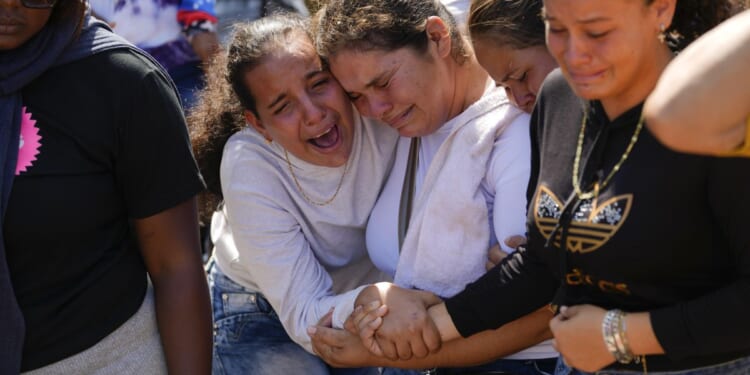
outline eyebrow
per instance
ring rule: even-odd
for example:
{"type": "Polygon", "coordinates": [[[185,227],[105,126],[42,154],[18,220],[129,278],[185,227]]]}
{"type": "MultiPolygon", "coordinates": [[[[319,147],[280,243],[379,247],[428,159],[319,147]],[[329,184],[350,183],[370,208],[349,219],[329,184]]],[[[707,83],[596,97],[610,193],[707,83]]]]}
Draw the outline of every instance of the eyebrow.
{"type": "MultiPolygon", "coordinates": [[[[287,97],[286,93],[282,93],[271,102],[267,107],[269,109],[273,108],[275,106],[284,99],[287,97]]],[[[306,80],[310,79],[319,74],[321,74],[325,72],[325,70],[321,69],[317,70],[313,70],[309,72],[304,76],[306,80]]]]}
{"type": "MultiPolygon", "coordinates": [[[[611,20],[607,17],[601,16],[595,16],[590,18],[576,21],[576,23],[583,24],[587,24],[605,21],[611,20]]],[[[556,21],[556,18],[549,15],[543,7],[542,12],[542,20],[546,22],[547,21],[556,21]]]]}
{"type": "MultiPolygon", "coordinates": [[[[364,88],[367,89],[377,85],[377,83],[385,77],[393,72],[393,70],[389,71],[386,71],[382,72],[365,84],[364,88]]],[[[346,95],[350,97],[352,97],[354,93],[350,91],[346,91],[346,95]]]]}
{"type": "Polygon", "coordinates": [[[590,18],[576,21],[577,23],[582,24],[589,24],[598,22],[607,21],[609,20],[609,18],[602,16],[595,16],[590,18]]]}

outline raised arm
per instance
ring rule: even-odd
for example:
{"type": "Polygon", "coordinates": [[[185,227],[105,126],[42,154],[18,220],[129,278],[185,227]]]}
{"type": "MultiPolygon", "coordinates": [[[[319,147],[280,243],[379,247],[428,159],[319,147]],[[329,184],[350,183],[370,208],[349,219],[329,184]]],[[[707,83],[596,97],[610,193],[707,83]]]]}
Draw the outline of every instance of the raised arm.
{"type": "Polygon", "coordinates": [[[750,145],[746,138],[750,135],[747,128],[750,115],[750,75],[747,70],[750,65],[750,9],[724,22],[695,41],[672,61],[662,75],[655,89],[647,100],[644,109],[647,125],[657,138],[667,146],[679,151],[715,155],[729,154],[743,147],[745,156],[750,154],[750,145]]]}

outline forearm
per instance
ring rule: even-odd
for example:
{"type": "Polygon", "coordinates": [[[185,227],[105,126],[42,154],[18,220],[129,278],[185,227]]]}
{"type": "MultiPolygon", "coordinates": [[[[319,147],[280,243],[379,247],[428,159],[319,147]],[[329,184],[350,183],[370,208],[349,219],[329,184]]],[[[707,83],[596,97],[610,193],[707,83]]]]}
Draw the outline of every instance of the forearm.
{"type": "Polygon", "coordinates": [[[157,320],[169,372],[173,374],[210,374],[211,370],[212,336],[212,320],[209,293],[202,268],[199,264],[184,264],[173,270],[166,271],[163,275],[152,279],[155,293],[157,320]]]}
{"type": "Polygon", "coordinates": [[[375,357],[373,365],[391,367],[414,368],[412,369],[438,367],[458,367],[479,365],[516,353],[552,337],[549,327],[549,321],[552,317],[551,311],[545,307],[502,326],[498,329],[483,331],[467,338],[459,338],[444,342],[439,351],[430,354],[424,358],[415,358],[405,361],[390,361],[381,357],[375,357]]]}
{"type": "Polygon", "coordinates": [[[394,290],[407,291],[420,301],[427,307],[439,304],[443,301],[434,294],[430,292],[419,290],[401,288],[390,282],[379,282],[362,289],[355,302],[355,306],[366,304],[374,300],[380,300],[383,304],[387,303],[389,291],[394,290]]]}

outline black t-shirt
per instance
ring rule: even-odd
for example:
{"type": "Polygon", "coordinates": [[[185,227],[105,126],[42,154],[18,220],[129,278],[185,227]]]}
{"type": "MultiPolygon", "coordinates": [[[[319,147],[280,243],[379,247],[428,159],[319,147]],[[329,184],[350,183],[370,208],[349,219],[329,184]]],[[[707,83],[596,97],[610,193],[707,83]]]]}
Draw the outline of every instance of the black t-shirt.
{"type": "Polygon", "coordinates": [[[23,90],[22,148],[19,152],[19,169],[15,178],[4,225],[8,261],[14,289],[25,318],[26,330],[22,367],[24,371],[41,367],[85,350],[113,331],[136,312],[142,302],[147,283],[145,267],[129,220],[148,217],[187,200],[202,189],[203,185],[192,155],[180,104],[165,75],[149,60],[129,50],[116,50],[99,54],[49,70],[23,90]]]}
{"type": "MultiPolygon", "coordinates": [[[[698,367],[750,355],[750,237],[746,233],[750,225],[750,159],[706,157],[677,153],[662,146],[645,127],[625,162],[597,198],[580,201],[573,195],[572,170],[584,110],[588,115],[579,175],[583,191],[590,191],[594,181],[603,181],[620,159],[633,135],[641,112],[640,104],[610,122],[599,102],[584,102],[577,98],[559,72],[555,72],[546,80],[532,118],[532,136],[538,145],[532,170],[532,185],[527,226],[529,239],[527,250],[518,252],[447,303],[448,311],[463,336],[501,325],[550,302],[561,305],[592,304],[608,309],[616,307],[630,312],[650,311],[653,330],[668,355],[648,357],[648,370],[673,370],[698,367]],[[566,252],[561,252],[560,237],[546,243],[559,222],[567,231],[566,252]],[[571,208],[569,216],[563,212],[568,200],[571,208]]],[[[640,370],[640,365],[616,366],[640,370]]]]}

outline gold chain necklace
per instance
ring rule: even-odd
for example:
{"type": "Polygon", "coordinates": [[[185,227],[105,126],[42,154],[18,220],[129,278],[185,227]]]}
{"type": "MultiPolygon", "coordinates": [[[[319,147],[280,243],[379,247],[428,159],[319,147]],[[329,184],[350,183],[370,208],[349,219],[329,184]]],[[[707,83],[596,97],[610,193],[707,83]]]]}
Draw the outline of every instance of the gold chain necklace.
{"type": "Polygon", "coordinates": [[[345,164],[345,168],[342,174],[335,191],[332,197],[327,200],[323,202],[319,202],[315,201],[306,194],[293,171],[293,168],[288,156],[288,153],[286,149],[284,149],[284,153],[288,168],[291,175],[295,184],[305,200],[309,203],[314,205],[321,206],[325,206],[331,203],[335,199],[338,194],[343,183],[344,178],[348,170],[348,158],[345,164]]]}
{"type": "Polygon", "coordinates": [[[576,194],[579,200],[583,200],[598,196],[598,192],[606,187],[613,177],[619,170],[629,155],[638,139],[640,133],[644,123],[644,119],[642,114],[636,126],[636,128],[625,151],[620,158],[620,159],[600,185],[598,181],[594,183],[594,190],[585,193],[581,190],[578,179],[580,160],[582,152],[585,130],[587,119],[587,110],[584,110],[584,114],[578,139],[575,157],[573,166],[572,183],[576,194]]]}

